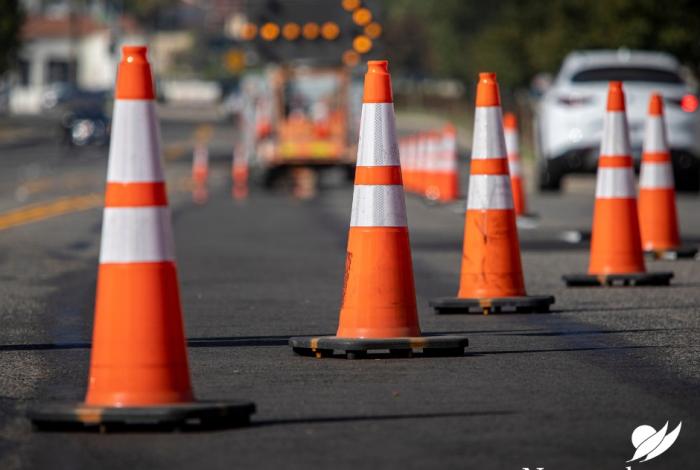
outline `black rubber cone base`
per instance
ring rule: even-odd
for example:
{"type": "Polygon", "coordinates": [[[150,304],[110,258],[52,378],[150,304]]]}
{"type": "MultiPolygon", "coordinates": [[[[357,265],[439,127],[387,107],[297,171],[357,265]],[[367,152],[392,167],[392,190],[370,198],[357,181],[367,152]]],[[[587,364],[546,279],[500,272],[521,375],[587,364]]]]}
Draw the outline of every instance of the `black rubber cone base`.
{"type": "Polygon", "coordinates": [[[666,260],[689,259],[695,258],[698,252],[698,248],[694,247],[680,247],[672,249],[645,251],[645,254],[649,255],[655,259],[662,260],[666,260]]]}
{"type": "Polygon", "coordinates": [[[671,280],[674,276],[672,272],[651,272],[647,273],[612,274],[606,275],[578,274],[565,275],[562,278],[568,287],[578,287],[619,286],[668,286],[671,280]]]}
{"type": "Polygon", "coordinates": [[[256,411],[255,403],[243,401],[204,401],[189,403],[142,407],[108,407],[92,406],[81,403],[54,403],[37,406],[28,410],[27,415],[37,429],[45,431],[96,431],[101,432],[138,431],[163,431],[217,429],[237,427],[249,424],[251,415],[256,411]]]}
{"type": "Polygon", "coordinates": [[[311,356],[319,358],[335,357],[351,359],[370,358],[405,358],[419,356],[463,356],[465,349],[468,345],[468,338],[463,335],[442,335],[440,336],[402,337],[394,338],[343,338],[335,336],[305,337],[296,337],[290,338],[289,343],[295,353],[305,356],[311,356]]]}
{"type": "Polygon", "coordinates": [[[487,315],[494,313],[548,313],[550,305],[555,302],[554,296],[520,296],[518,297],[476,298],[458,298],[456,297],[432,299],[428,304],[434,309],[437,314],[464,314],[477,313],[487,315]]]}

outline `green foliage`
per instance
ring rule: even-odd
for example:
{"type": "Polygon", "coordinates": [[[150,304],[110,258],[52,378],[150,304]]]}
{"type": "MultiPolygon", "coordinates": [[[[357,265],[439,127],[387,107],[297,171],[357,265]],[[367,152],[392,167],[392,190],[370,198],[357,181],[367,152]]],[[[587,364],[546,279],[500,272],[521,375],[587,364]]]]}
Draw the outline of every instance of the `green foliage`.
{"type": "Polygon", "coordinates": [[[19,0],[0,0],[0,75],[7,71],[14,63],[20,43],[19,38],[21,28],[24,16],[19,4],[19,0]]]}
{"type": "Polygon", "coordinates": [[[472,81],[479,70],[496,70],[503,85],[524,85],[538,72],[554,72],[565,55],[572,50],[582,49],[626,47],[636,49],[662,50],[674,54],[697,74],[700,70],[700,10],[694,0],[673,0],[662,2],[655,0],[550,0],[546,2],[533,0],[492,0],[485,2],[468,2],[464,0],[384,0],[387,16],[387,49],[391,58],[401,66],[419,65],[425,72],[472,81]],[[401,52],[393,57],[395,49],[401,52]]]}

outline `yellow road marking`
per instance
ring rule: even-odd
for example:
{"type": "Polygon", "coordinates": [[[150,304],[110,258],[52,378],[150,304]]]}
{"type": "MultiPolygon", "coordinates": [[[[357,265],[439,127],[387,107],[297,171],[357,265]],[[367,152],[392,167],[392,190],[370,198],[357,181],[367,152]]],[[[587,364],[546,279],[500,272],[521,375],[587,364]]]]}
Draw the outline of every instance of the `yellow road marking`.
{"type": "Polygon", "coordinates": [[[57,216],[89,209],[102,206],[103,202],[103,198],[102,194],[94,193],[85,195],[65,197],[48,202],[35,204],[22,207],[0,214],[0,230],[5,230],[17,226],[46,219],[57,216]]]}

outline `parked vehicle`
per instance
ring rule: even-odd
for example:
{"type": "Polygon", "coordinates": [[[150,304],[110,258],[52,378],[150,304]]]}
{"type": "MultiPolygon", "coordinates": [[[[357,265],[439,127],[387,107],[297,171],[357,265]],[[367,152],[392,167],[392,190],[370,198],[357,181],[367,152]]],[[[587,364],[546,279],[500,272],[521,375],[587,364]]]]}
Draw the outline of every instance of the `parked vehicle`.
{"type": "Polygon", "coordinates": [[[562,178],[569,173],[592,172],[596,169],[605,110],[608,82],[612,80],[623,80],[626,96],[631,146],[637,167],[640,159],[646,113],[650,94],[656,91],[664,96],[667,127],[673,162],[676,186],[679,190],[700,191],[700,112],[698,108],[698,97],[693,83],[686,79],[678,62],[673,56],[660,52],[621,50],[578,51],[570,53],[565,59],[553,83],[545,92],[536,106],[534,131],[538,157],[539,186],[541,190],[555,191],[560,189],[562,178]]]}

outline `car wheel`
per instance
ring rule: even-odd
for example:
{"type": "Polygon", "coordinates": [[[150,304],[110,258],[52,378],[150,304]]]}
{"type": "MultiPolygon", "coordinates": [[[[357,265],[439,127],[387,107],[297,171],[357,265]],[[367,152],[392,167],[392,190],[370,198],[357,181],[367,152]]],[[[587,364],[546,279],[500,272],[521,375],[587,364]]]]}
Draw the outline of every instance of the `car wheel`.
{"type": "Polygon", "coordinates": [[[550,165],[543,162],[546,159],[542,159],[539,165],[538,184],[539,190],[543,192],[556,192],[561,190],[561,186],[562,174],[550,165]]]}
{"type": "Polygon", "coordinates": [[[700,191],[700,161],[688,152],[673,152],[672,156],[673,160],[673,168],[675,188],[681,192],[696,192],[700,191]]]}

